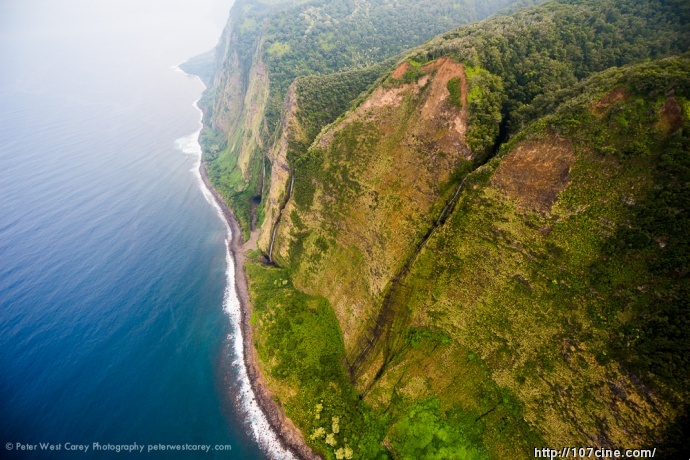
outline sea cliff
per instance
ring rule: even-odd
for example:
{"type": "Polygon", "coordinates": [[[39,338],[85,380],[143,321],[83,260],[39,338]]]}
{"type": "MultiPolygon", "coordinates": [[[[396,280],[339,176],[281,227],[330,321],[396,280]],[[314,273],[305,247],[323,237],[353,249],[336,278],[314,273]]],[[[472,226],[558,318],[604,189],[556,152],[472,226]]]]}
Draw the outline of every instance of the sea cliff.
{"type": "MultiPolygon", "coordinates": [[[[680,56],[690,45],[687,5],[677,2],[608,0],[560,1],[513,12],[447,31],[424,44],[390,45],[401,22],[412,27],[431,20],[421,12],[428,4],[406,4],[408,10],[385,10],[386,2],[264,2],[238,1],[217,50],[213,84],[204,97],[204,172],[232,227],[237,289],[242,304],[245,360],[265,413],[287,444],[299,455],[333,458],[423,457],[465,455],[469,458],[529,458],[536,446],[640,447],[662,442],[671,453],[687,410],[687,320],[686,217],[679,183],[683,183],[688,121],[688,61],[680,56]],[[376,57],[368,54],[367,32],[369,23],[384,31],[376,57]]],[[[446,27],[448,16],[463,24],[487,15],[473,2],[454,2],[434,27],[446,27]]],[[[512,2],[495,2],[495,10],[512,2]]]]}

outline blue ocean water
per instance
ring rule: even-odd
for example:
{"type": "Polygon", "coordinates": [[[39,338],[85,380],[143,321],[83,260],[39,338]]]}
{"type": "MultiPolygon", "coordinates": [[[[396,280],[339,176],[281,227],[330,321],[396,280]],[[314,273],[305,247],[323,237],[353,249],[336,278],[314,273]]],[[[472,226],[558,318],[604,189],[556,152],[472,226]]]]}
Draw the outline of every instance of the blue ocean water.
{"type": "Polygon", "coordinates": [[[231,321],[223,309],[227,276],[226,227],[200,189],[193,133],[198,129],[199,113],[193,104],[204,88],[198,80],[174,69],[176,64],[215,45],[232,0],[129,0],[94,2],[86,0],[4,0],[0,5],[0,241],[0,458],[95,458],[137,454],[93,452],[93,444],[196,444],[232,446],[232,450],[202,453],[148,453],[158,458],[264,458],[234,393],[240,389],[231,321]],[[63,445],[60,452],[20,451],[17,443],[63,445]],[[89,445],[88,453],[65,452],[65,443],[89,445]]]}

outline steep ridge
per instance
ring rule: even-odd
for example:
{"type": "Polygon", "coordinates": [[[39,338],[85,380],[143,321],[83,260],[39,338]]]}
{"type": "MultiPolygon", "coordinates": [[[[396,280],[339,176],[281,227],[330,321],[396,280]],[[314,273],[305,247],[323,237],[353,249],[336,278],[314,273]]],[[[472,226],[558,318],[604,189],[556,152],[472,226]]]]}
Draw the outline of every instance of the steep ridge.
{"type": "Polygon", "coordinates": [[[511,4],[516,0],[449,0],[444,2],[403,0],[390,1],[308,0],[238,0],[233,6],[228,23],[216,51],[217,58],[214,83],[200,103],[206,114],[202,140],[207,149],[206,161],[210,181],[233,211],[247,241],[251,231],[263,225],[266,210],[264,205],[268,189],[261,180],[269,174],[271,165],[267,154],[283,136],[281,117],[290,115],[283,110],[288,90],[298,76],[326,74],[364,69],[455,26],[484,18],[498,9],[511,4]]]}
{"type": "Polygon", "coordinates": [[[268,155],[271,162],[270,190],[265,201],[265,218],[260,228],[258,245],[267,254],[269,262],[273,262],[272,255],[273,245],[283,212],[291,195],[294,184],[294,174],[289,174],[290,163],[293,168],[299,158],[308,148],[323,127],[334,121],[340,114],[346,110],[359,94],[372,84],[389,65],[387,61],[361,70],[345,72],[321,76],[299,77],[288,90],[281,119],[282,127],[278,141],[274,143],[268,155]]]}
{"type": "Polygon", "coordinates": [[[289,138],[296,140],[301,139],[305,136],[301,131],[299,124],[296,118],[297,106],[296,83],[293,83],[287,92],[282,119],[281,137],[267,155],[271,165],[271,172],[266,207],[266,219],[263,224],[267,226],[266,231],[262,231],[259,246],[268,248],[267,253],[269,262],[272,262],[272,248],[276,231],[279,225],[282,211],[290,197],[295,178],[291,173],[287,157],[289,146],[289,138]]]}
{"type": "Polygon", "coordinates": [[[686,164],[690,153],[687,133],[690,69],[688,60],[672,60],[606,73],[578,90],[582,93],[511,140],[498,158],[471,174],[453,216],[431,238],[410,270],[395,301],[409,309],[402,320],[392,320],[398,337],[421,337],[417,345],[402,346],[395,361],[367,395],[368,402],[383,409],[403,392],[420,399],[434,398],[476,414],[476,421],[500,427],[501,418],[521,413],[547,445],[638,446],[657,443],[688,404],[687,362],[683,356],[688,348],[687,278],[669,273],[668,258],[678,261],[678,253],[666,252],[666,241],[675,240],[675,250],[688,255],[685,237],[679,237],[688,222],[686,214],[671,224],[665,215],[687,200],[676,184],[685,180],[685,168],[669,170],[670,164],[686,164]],[[629,98],[610,103],[602,113],[602,103],[622,87],[630,89],[629,98]],[[493,396],[480,398],[473,386],[485,386],[488,380],[498,385],[493,396]],[[465,376],[462,385],[452,379],[455,371],[465,376]],[[685,123],[681,128],[678,114],[682,105],[685,123]],[[678,353],[667,354],[670,339],[678,353]]]}
{"type": "Polygon", "coordinates": [[[341,323],[346,343],[350,345],[349,360],[355,360],[354,351],[365,334],[363,329],[376,321],[362,321],[363,317],[378,314],[372,307],[384,294],[387,282],[395,275],[397,261],[403,259],[434,223],[426,219],[443,194],[453,194],[451,180],[463,164],[470,164],[471,154],[463,141],[467,112],[451,103],[447,86],[452,78],[465,79],[462,65],[448,59],[443,60],[402,73],[400,79],[391,78],[387,85],[379,88],[347,118],[322,135],[297,169],[294,200],[285,209],[286,215],[299,214],[300,223],[286,222],[280,228],[274,250],[276,261],[290,261],[286,248],[299,246],[304,256],[296,267],[294,279],[297,285],[317,287],[309,292],[327,296],[341,323]],[[344,271],[331,271],[330,258],[341,258],[350,262],[340,265],[344,271]],[[322,229],[321,223],[342,221],[343,231],[336,228],[322,229]],[[366,149],[356,150],[349,147],[360,139],[366,142],[366,149]],[[321,256],[313,262],[307,262],[315,252],[321,256]],[[411,81],[405,84],[405,74],[411,81]],[[358,228],[362,233],[351,233],[358,228]],[[395,151],[395,160],[389,153],[395,151]]]}
{"type": "MultiPolygon", "coordinates": [[[[670,212],[682,203],[683,189],[659,189],[660,184],[683,184],[684,179],[668,166],[688,161],[687,135],[690,64],[687,60],[672,60],[604,73],[584,83],[549,116],[537,120],[502,148],[499,157],[465,177],[456,205],[442,226],[427,235],[394,279],[394,287],[386,298],[390,309],[354,379],[364,402],[349,402],[361,412],[383,415],[386,427],[379,435],[388,449],[420,458],[442,449],[486,452],[493,458],[531,456],[535,445],[589,445],[608,448],[657,444],[687,404],[687,333],[686,276],[669,274],[657,268],[669,241],[676,241],[675,251],[687,251],[682,235],[688,219],[667,225],[664,216],[638,217],[662,208],[657,202],[640,205],[663,195],[670,212]],[[679,327],[658,325],[648,317],[674,317],[679,327]],[[418,445],[413,433],[428,430],[429,441],[418,445]],[[675,352],[661,358],[670,340],[675,340],[675,352]],[[441,434],[449,431],[456,434],[450,440],[441,434]],[[648,239],[638,239],[655,227],[648,239]],[[622,92],[630,96],[622,98],[611,96],[622,92]],[[644,221],[649,229],[635,226],[644,221]]],[[[280,345],[268,346],[277,326],[291,328],[281,321],[282,302],[256,297],[267,309],[256,324],[262,353],[280,345]]],[[[320,437],[313,413],[327,413],[345,426],[344,408],[331,400],[318,399],[339,386],[317,393],[306,425],[314,443],[320,437]]],[[[300,266],[291,272],[280,270],[277,285],[298,295],[300,266]]],[[[307,305],[318,303],[323,315],[332,305],[315,296],[295,301],[307,305]]],[[[285,402],[310,394],[294,383],[290,395],[282,393],[285,402]]],[[[291,318],[310,317],[309,307],[301,311],[288,309],[291,318]]],[[[380,91],[366,107],[374,106],[390,92],[380,91]]],[[[320,263],[303,249],[299,260],[320,263]]],[[[254,280],[271,272],[254,266],[254,280]]],[[[327,257],[336,243],[331,243],[317,254],[327,257]]],[[[340,369],[340,388],[345,388],[346,368],[340,369]]],[[[295,207],[306,227],[308,214],[295,207]]],[[[287,356],[273,355],[280,368],[287,356]]],[[[334,340],[339,327],[332,328],[327,340],[334,340]]],[[[371,117],[370,112],[356,110],[357,117],[371,117]]],[[[278,389],[286,382],[273,373],[278,389]]],[[[270,374],[278,369],[266,361],[270,374]]],[[[368,120],[385,127],[381,119],[368,120]]]]}
{"type": "MultiPolygon", "coordinates": [[[[266,382],[289,417],[303,432],[310,446],[325,456],[371,458],[390,453],[397,457],[531,458],[537,446],[647,447],[665,440],[686,411],[687,340],[684,275],[673,272],[683,266],[683,237],[666,234],[673,226],[644,205],[662,184],[682,182],[667,163],[680,164],[687,147],[687,61],[671,60],[596,74],[610,67],[685,51],[689,47],[688,8],[682,1],[559,1],[451,31],[410,52],[396,64],[371,70],[296,79],[286,92],[279,129],[269,136],[264,111],[263,137],[241,151],[271,149],[255,169],[271,177],[257,214],[259,248],[247,265],[255,343],[266,382]],[[673,262],[660,262],[652,247],[672,248],[673,262]],[[343,92],[330,111],[316,101],[343,92]],[[627,253],[618,246],[631,245],[641,252],[627,253]],[[378,78],[378,82],[356,101],[356,96],[378,78]],[[636,228],[638,221],[657,230],[636,228]]],[[[684,209],[677,192],[664,191],[666,210],[684,209]]],[[[264,108],[276,100],[275,88],[262,92],[264,108]]],[[[216,133],[209,133],[205,145],[225,148],[216,133]]]]}

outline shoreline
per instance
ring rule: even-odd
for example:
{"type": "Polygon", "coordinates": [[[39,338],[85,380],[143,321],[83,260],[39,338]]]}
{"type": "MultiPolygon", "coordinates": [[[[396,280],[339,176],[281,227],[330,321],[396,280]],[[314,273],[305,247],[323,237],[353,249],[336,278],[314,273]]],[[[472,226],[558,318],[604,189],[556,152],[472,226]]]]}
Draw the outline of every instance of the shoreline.
{"type": "Polygon", "coordinates": [[[230,235],[227,246],[234,265],[234,286],[240,306],[240,331],[242,335],[242,341],[244,364],[250,385],[259,408],[264,415],[269,425],[284,448],[297,458],[307,460],[322,459],[308,447],[300,430],[287,418],[282,409],[273,399],[273,395],[264,380],[259,366],[257,353],[252,341],[253,333],[250,323],[252,311],[247,278],[244,270],[246,245],[251,243],[251,239],[247,244],[243,243],[241,230],[231,211],[227,206],[208,179],[205,162],[202,157],[199,167],[200,176],[205,186],[213,196],[222,213],[224,219],[230,230],[230,235]]]}

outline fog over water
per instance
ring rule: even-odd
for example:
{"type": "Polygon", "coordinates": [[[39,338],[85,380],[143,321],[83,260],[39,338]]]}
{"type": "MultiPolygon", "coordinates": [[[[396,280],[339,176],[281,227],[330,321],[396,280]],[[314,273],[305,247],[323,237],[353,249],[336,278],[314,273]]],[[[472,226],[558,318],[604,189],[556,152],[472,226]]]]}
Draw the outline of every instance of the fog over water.
{"type": "Polygon", "coordinates": [[[232,445],[232,451],[203,454],[149,453],[158,458],[263,458],[243,411],[236,407],[238,390],[234,329],[224,308],[226,280],[226,227],[204,196],[194,169],[199,160],[190,135],[199,129],[199,113],[192,103],[199,98],[204,85],[174,68],[177,64],[216,45],[233,0],[2,0],[0,4],[0,257],[0,458],[93,458],[64,450],[64,444],[181,444],[232,445]],[[63,444],[62,452],[18,451],[16,443],[41,443],[63,444]]]}

